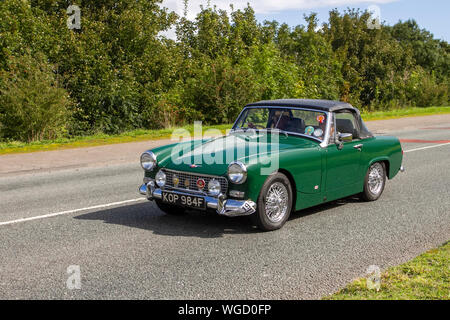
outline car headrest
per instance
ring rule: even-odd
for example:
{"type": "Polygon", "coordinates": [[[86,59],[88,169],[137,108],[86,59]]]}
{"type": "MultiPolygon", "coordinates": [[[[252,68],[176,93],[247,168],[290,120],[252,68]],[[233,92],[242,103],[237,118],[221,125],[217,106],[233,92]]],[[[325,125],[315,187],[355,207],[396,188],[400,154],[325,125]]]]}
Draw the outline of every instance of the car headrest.
{"type": "Polygon", "coordinates": [[[353,122],[349,119],[336,119],[336,123],[337,129],[340,133],[349,133],[353,135],[354,138],[355,136],[355,129],[353,125],[353,122]]]}
{"type": "Polygon", "coordinates": [[[294,118],[291,119],[287,128],[287,131],[295,132],[300,133],[304,133],[305,127],[305,123],[303,119],[294,117],[294,118]]]}

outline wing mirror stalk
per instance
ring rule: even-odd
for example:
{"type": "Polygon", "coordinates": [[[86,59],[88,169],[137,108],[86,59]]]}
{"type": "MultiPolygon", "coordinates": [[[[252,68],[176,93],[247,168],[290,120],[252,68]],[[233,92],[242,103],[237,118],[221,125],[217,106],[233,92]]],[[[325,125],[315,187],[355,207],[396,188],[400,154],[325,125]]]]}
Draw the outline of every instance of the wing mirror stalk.
{"type": "Polygon", "coordinates": [[[343,143],[346,142],[351,142],[353,138],[353,135],[350,133],[339,133],[337,137],[337,138],[336,144],[339,151],[340,150],[343,148],[343,143]]]}

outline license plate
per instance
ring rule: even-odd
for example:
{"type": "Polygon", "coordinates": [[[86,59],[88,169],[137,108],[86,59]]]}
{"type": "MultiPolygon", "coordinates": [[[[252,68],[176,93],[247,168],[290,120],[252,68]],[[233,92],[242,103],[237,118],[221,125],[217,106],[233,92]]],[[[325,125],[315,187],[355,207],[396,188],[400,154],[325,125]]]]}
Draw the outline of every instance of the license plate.
{"type": "Polygon", "coordinates": [[[198,209],[206,209],[206,202],[204,198],[195,196],[177,194],[175,193],[166,192],[162,192],[162,201],[165,203],[184,207],[188,207],[198,209]]]}

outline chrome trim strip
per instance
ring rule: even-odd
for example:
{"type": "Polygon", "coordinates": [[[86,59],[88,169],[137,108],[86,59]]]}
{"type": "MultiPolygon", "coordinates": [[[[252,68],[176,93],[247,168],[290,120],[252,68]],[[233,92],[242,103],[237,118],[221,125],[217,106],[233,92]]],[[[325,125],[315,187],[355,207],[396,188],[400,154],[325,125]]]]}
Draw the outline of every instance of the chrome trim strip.
{"type": "Polygon", "coordinates": [[[140,186],[139,191],[140,194],[143,195],[147,196],[148,201],[153,199],[153,195],[155,188],[155,182],[154,180],[146,178],[144,180],[144,184],[140,186]],[[147,179],[149,180],[146,184],[146,181],[147,179]]]}
{"type": "Polygon", "coordinates": [[[172,191],[184,193],[187,192],[197,195],[203,196],[207,196],[208,194],[207,192],[203,191],[188,189],[179,188],[170,186],[165,185],[167,186],[164,187],[164,191],[168,191],[170,192],[172,191]]]}
{"type": "Polygon", "coordinates": [[[238,129],[231,132],[232,133],[241,131],[245,133],[245,132],[249,132],[253,131],[257,132],[262,131],[269,133],[274,133],[288,135],[300,136],[302,137],[311,139],[315,141],[322,142],[322,140],[316,137],[296,132],[292,132],[278,129],[274,129],[268,130],[267,128],[265,129],[248,129],[248,131],[242,129],[238,129]]]}
{"type": "MultiPolygon", "coordinates": [[[[279,130],[278,131],[274,130],[271,131],[266,129],[249,129],[249,131],[252,130],[259,131],[270,132],[280,134],[290,135],[297,136],[313,140],[321,143],[324,142],[316,137],[308,135],[295,132],[294,132],[279,130]]],[[[237,129],[229,132],[231,134],[233,133],[244,132],[244,133],[248,131],[246,131],[242,129],[237,129]]]]}
{"type": "MultiPolygon", "coordinates": [[[[315,137],[304,134],[293,132],[288,131],[280,130],[279,129],[280,133],[285,133],[293,135],[312,139],[319,142],[321,147],[324,148],[328,146],[328,142],[330,134],[329,135],[331,125],[330,116],[331,112],[321,110],[305,108],[296,107],[282,106],[251,106],[249,107],[245,107],[241,112],[234,123],[230,132],[236,132],[243,129],[235,129],[236,126],[239,119],[245,110],[250,109],[260,109],[264,108],[271,109],[281,109],[302,110],[309,111],[319,113],[323,113],[327,115],[327,121],[324,139],[322,140],[315,137]]],[[[259,130],[264,130],[263,128],[259,130]]]]}
{"type": "Polygon", "coordinates": [[[332,119],[331,118],[333,113],[328,112],[324,112],[327,114],[327,121],[324,138],[320,144],[321,149],[322,148],[326,148],[329,145],[330,133],[332,119]]]}
{"type": "Polygon", "coordinates": [[[230,197],[237,198],[241,199],[244,198],[245,193],[242,191],[234,190],[230,190],[229,193],[230,197]]]}
{"type": "MultiPolygon", "coordinates": [[[[206,182],[208,182],[214,179],[220,183],[221,187],[221,192],[225,194],[228,192],[229,187],[229,183],[227,177],[223,176],[198,173],[186,171],[180,171],[163,168],[161,170],[167,174],[172,175],[176,175],[183,178],[187,176],[191,180],[196,180],[200,178],[205,178],[205,180],[210,180],[206,182]]],[[[167,177],[166,185],[162,188],[167,189],[173,189],[178,190],[182,192],[192,192],[197,193],[208,196],[209,192],[206,185],[204,191],[192,188],[184,188],[180,186],[176,187],[172,185],[172,181],[167,177]]]]}
{"type": "MultiPolygon", "coordinates": [[[[242,200],[226,199],[222,194],[217,198],[207,196],[203,196],[205,200],[207,208],[216,210],[219,215],[223,215],[228,217],[245,216],[253,214],[256,210],[256,203],[250,200],[242,200]]],[[[163,190],[159,189],[153,189],[154,183],[150,183],[144,184],[139,188],[139,192],[143,195],[147,195],[148,200],[158,199],[162,199],[162,194],[163,190]]],[[[172,192],[180,195],[195,196],[199,196],[197,195],[186,192],[172,191],[168,190],[168,192],[172,192]]]]}
{"type": "Polygon", "coordinates": [[[156,199],[162,199],[162,190],[160,189],[155,189],[152,193],[152,197],[156,199]]]}
{"type": "Polygon", "coordinates": [[[147,195],[147,187],[144,183],[143,185],[141,185],[139,189],[139,193],[142,195],[147,195]]]}
{"type": "Polygon", "coordinates": [[[256,203],[250,200],[244,201],[235,200],[231,199],[228,199],[223,201],[219,207],[218,205],[217,211],[219,215],[223,215],[229,217],[243,216],[247,216],[252,214],[256,212],[256,203]]]}
{"type": "Polygon", "coordinates": [[[222,178],[226,179],[226,177],[218,175],[212,175],[200,173],[191,172],[187,171],[179,171],[170,169],[162,168],[163,171],[165,171],[177,174],[177,173],[181,174],[185,174],[195,176],[202,176],[214,178],[222,178]]]}

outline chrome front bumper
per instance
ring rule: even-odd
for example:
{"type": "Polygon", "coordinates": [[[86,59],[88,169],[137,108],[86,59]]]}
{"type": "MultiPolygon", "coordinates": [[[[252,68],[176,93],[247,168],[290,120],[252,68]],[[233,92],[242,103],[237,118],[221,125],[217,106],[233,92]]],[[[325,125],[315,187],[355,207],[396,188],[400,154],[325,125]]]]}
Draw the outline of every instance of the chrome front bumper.
{"type": "MultiPolygon", "coordinates": [[[[169,192],[175,193],[179,195],[199,196],[204,198],[208,209],[214,209],[220,215],[229,216],[227,217],[245,216],[253,214],[256,210],[256,203],[250,200],[241,200],[227,199],[221,194],[218,198],[204,195],[192,194],[186,192],[167,190],[169,192]]],[[[162,199],[162,190],[156,187],[154,181],[151,181],[146,184],[143,184],[139,189],[139,193],[146,196],[148,200],[162,199]]]]}

